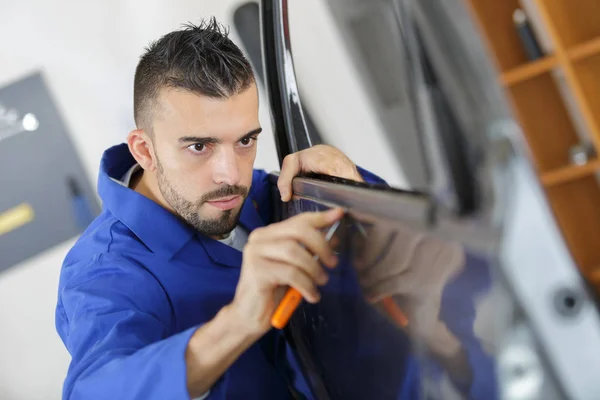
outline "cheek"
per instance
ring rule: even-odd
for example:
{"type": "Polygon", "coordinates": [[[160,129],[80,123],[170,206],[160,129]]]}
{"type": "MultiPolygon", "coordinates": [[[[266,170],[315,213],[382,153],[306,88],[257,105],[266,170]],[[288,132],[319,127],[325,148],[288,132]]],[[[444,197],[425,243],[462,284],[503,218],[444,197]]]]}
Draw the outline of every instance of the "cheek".
{"type": "Polygon", "coordinates": [[[185,177],[182,181],[184,182],[186,192],[192,194],[194,198],[198,198],[204,193],[208,192],[214,189],[214,185],[212,177],[212,172],[209,166],[207,165],[202,168],[196,168],[192,169],[185,173],[185,177]]]}
{"type": "Polygon", "coordinates": [[[256,155],[255,151],[253,154],[243,158],[239,161],[238,166],[241,179],[240,185],[241,184],[247,187],[251,186],[253,174],[254,162],[256,155]]]}
{"type": "Polygon", "coordinates": [[[206,167],[199,167],[191,168],[188,166],[179,166],[165,172],[165,178],[169,179],[169,182],[172,187],[176,189],[179,194],[189,201],[193,201],[199,198],[206,192],[210,191],[212,179],[210,173],[210,168],[206,167]]]}

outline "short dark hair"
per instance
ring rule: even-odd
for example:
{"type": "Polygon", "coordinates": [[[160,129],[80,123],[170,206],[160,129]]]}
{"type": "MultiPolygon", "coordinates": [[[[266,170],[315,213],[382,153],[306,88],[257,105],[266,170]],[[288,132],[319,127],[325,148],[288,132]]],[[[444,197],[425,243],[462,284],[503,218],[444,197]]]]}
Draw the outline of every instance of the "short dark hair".
{"type": "Polygon", "coordinates": [[[229,31],[213,17],[196,25],[189,23],[184,25],[181,30],[170,32],[147,47],[137,66],[134,81],[134,114],[135,122],[138,127],[152,131],[151,122],[149,118],[153,103],[158,97],[160,90],[164,88],[180,88],[197,94],[215,98],[228,98],[245,90],[255,81],[251,65],[238,46],[229,39],[229,31]]]}

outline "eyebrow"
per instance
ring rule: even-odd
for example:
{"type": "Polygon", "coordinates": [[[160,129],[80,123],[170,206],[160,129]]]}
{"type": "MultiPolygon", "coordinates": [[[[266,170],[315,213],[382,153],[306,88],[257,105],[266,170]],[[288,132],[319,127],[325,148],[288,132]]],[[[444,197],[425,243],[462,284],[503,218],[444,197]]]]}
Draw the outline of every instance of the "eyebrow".
{"type": "MultiPolygon", "coordinates": [[[[187,136],[186,136],[179,138],[179,143],[188,143],[211,144],[218,144],[222,142],[222,140],[218,138],[212,137],[187,136]]],[[[250,138],[259,134],[262,132],[262,128],[257,128],[242,136],[236,141],[241,141],[245,139],[250,138]]]]}

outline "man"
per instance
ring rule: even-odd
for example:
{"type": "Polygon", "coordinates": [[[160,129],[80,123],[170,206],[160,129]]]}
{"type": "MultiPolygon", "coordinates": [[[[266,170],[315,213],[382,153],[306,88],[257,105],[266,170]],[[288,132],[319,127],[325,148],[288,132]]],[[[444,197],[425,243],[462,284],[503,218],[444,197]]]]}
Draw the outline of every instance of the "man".
{"type": "MultiPolygon", "coordinates": [[[[341,210],[305,214],[271,225],[270,193],[265,172],[253,170],[259,127],[257,89],[251,66],[225,32],[214,20],[167,34],[149,47],[137,66],[134,83],[134,109],[137,128],[128,135],[126,143],[107,150],[102,159],[98,187],[104,208],[67,255],[61,272],[56,317],[57,330],[72,357],[63,392],[64,399],[182,399],[201,396],[213,398],[274,399],[290,398],[290,389],[269,358],[275,332],[270,329],[270,318],[287,285],[297,288],[308,302],[319,301],[318,286],[327,283],[328,275],[314,258],[315,254],[328,267],[336,266],[336,259],[320,231],[342,217],[341,210]]],[[[363,179],[356,166],[339,151],[329,146],[318,146],[286,157],[278,181],[282,202],[291,200],[291,179],[300,172],[314,171],[355,180],[363,179]]]]}

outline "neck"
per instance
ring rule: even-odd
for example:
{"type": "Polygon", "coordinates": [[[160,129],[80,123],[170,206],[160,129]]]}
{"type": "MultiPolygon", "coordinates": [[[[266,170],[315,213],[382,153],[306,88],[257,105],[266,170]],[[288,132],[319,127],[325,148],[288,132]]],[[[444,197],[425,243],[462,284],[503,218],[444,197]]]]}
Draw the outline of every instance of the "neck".
{"type": "Polygon", "coordinates": [[[156,177],[152,174],[142,169],[132,177],[130,184],[130,188],[146,197],[170,211],[173,212],[173,211],[162,195],[158,186],[156,177]]]}

